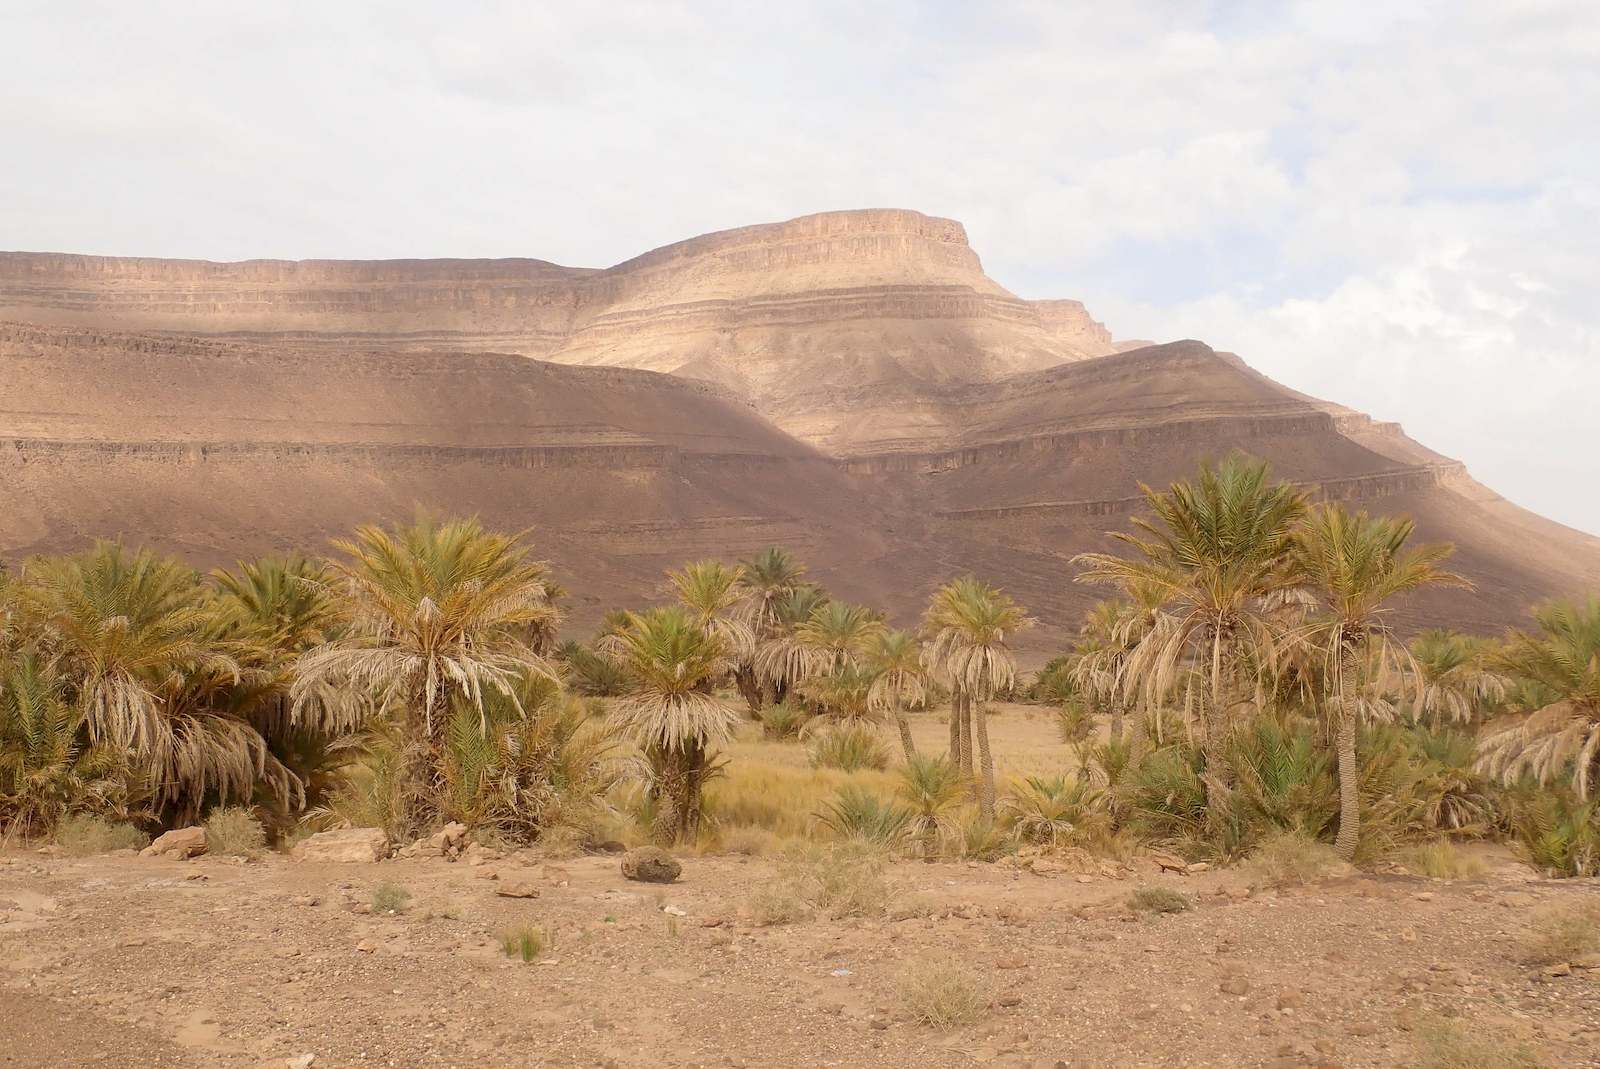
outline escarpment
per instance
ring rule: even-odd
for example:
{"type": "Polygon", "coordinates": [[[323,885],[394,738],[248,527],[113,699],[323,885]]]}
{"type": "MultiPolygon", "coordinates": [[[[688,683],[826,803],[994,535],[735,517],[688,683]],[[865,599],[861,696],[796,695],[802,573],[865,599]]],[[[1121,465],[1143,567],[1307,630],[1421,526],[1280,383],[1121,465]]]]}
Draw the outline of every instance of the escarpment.
{"type": "Polygon", "coordinates": [[[1515,621],[1535,599],[1600,584],[1600,541],[1518,509],[1394,425],[1294,391],[1199,342],[1120,343],[1076,300],[1023,301],[987,277],[960,224],[903,210],[829,213],[691,238],[604,269],[569,268],[534,259],[207,262],[0,252],[0,557],[77,548],[96,536],[124,536],[210,563],[293,547],[314,552],[358,523],[406,518],[416,510],[478,514],[493,525],[528,530],[570,587],[579,628],[608,607],[657,597],[663,568],[699,556],[736,557],[773,543],[789,545],[842,595],[885,605],[906,625],[938,581],[971,571],[1011,589],[1044,623],[1027,639],[1042,649],[1062,640],[1096,592],[1072,583],[1072,555],[1102,546],[1142,508],[1141,484],[1161,485],[1237,448],[1262,456],[1316,496],[1415,517],[1422,537],[1456,542],[1455,564],[1477,588],[1428,593],[1409,613],[1482,629],[1515,621]]]}

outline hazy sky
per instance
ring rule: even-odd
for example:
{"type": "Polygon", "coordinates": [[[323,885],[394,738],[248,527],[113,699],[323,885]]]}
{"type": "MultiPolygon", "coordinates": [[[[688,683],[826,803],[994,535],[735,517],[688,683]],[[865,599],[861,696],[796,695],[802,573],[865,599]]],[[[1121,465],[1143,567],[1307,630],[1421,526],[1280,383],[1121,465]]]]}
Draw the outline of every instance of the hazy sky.
{"type": "Polygon", "coordinates": [[[896,205],[963,220],[991,276],[1025,297],[1082,297],[1119,337],[1202,338],[1290,385],[1395,420],[1522,505],[1600,533],[1600,5],[1591,0],[1454,0],[1448,3],[749,3],[103,3],[0,1],[0,248],[232,259],[250,257],[527,256],[598,267],[697,233],[828,209],[896,205]]]}

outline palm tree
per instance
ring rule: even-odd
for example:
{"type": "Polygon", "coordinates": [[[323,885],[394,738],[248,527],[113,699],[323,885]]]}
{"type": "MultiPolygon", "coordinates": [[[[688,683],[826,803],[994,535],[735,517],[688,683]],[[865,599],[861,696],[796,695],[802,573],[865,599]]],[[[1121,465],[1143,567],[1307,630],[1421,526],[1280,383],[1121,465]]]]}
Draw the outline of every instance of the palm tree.
{"type": "Polygon", "coordinates": [[[1308,626],[1304,635],[1325,666],[1331,717],[1337,725],[1337,754],[1340,788],[1340,819],[1335,848],[1346,861],[1354,857],[1359,839],[1359,770],[1356,751],[1358,721],[1382,705],[1379,691],[1385,678],[1412,676],[1396,660],[1410,661],[1410,654],[1395,639],[1388,617],[1392,598],[1428,585],[1471,586],[1465,579],[1440,567],[1454,547],[1443,543],[1407,547],[1415,527],[1409,519],[1371,516],[1364,512],[1351,513],[1339,504],[1324,504],[1313,510],[1294,537],[1292,567],[1319,603],[1324,617],[1308,626]]]}
{"type": "MultiPolygon", "coordinates": [[[[995,811],[995,778],[987,725],[986,702],[1015,681],[1016,663],[1006,643],[1008,636],[1031,624],[1023,609],[1002,592],[969,576],[945,584],[933,594],[923,625],[931,638],[924,652],[924,662],[951,686],[954,718],[961,709],[963,721],[969,716],[975,729],[980,782],[979,793],[980,821],[992,823],[995,811]]],[[[964,729],[958,728],[958,744],[951,753],[953,765],[965,750],[964,729]]]]}
{"type": "MultiPolygon", "coordinates": [[[[739,596],[739,612],[757,644],[765,641],[782,626],[781,604],[805,584],[805,566],[784,549],[773,546],[740,563],[737,589],[739,596]]],[[[755,713],[765,704],[777,704],[776,695],[763,694],[753,663],[754,649],[745,656],[737,659],[734,670],[735,681],[751,712],[755,713]]]]}
{"type": "Polygon", "coordinates": [[[742,567],[713,560],[702,560],[687,564],[680,570],[668,572],[668,580],[679,602],[693,614],[703,628],[718,635],[722,638],[730,660],[736,664],[748,660],[754,651],[754,632],[739,612],[744,594],[741,589],[742,567]]]}
{"type": "Polygon", "coordinates": [[[248,801],[261,786],[287,808],[301,801],[298,780],[276,760],[246,715],[251,694],[243,686],[238,660],[224,652],[214,598],[193,570],[145,549],[130,553],[116,543],[102,542],[83,554],[34,561],[18,596],[28,629],[36,636],[39,654],[62,676],[89,743],[127,754],[134,773],[150,786],[153,809],[168,820],[193,819],[204,802],[248,801]]]}
{"type": "Polygon", "coordinates": [[[1531,698],[1522,711],[1489,726],[1480,740],[1480,767],[1510,784],[1527,772],[1543,784],[1566,778],[1582,801],[1589,798],[1600,775],[1600,596],[1591,595],[1585,604],[1557,600],[1538,607],[1534,613],[1539,633],[1514,632],[1498,660],[1510,672],[1530,685],[1517,689],[1531,698]]]}
{"type": "Polygon", "coordinates": [[[531,558],[518,535],[486,531],[475,518],[437,522],[424,517],[409,525],[387,530],[374,526],[359,527],[353,540],[335,543],[347,558],[331,565],[341,610],[340,633],[303,654],[291,692],[297,710],[307,710],[328,686],[351,687],[399,713],[405,749],[401,764],[401,832],[414,835],[436,819],[443,772],[444,736],[450,703],[459,696],[483,715],[483,694],[491,688],[515,702],[517,683],[528,672],[554,677],[555,671],[534,646],[556,617],[547,565],[531,558]]]}
{"type": "Polygon", "coordinates": [[[1288,565],[1295,527],[1308,508],[1305,494],[1287,483],[1273,483],[1267,463],[1235,454],[1218,466],[1202,465],[1197,482],[1177,481],[1163,493],[1141,486],[1154,519],[1134,518],[1132,532],[1111,535],[1134,549],[1135,558],[1088,552],[1074,559],[1085,567],[1077,581],[1143,590],[1163,607],[1125,664],[1129,691],[1140,689],[1144,701],[1154,708],[1176,692],[1193,667],[1200,681],[1200,721],[1208,794],[1225,786],[1225,737],[1235,706],[1242,703],[1235,668],[1251,659],[1270,660],[1279,631],[1272,600],[1292,586],[1288,565]]]}
{"type": "Polygon", "coordinates": [[[695,837],[702,812],[702,787],[713,768],[711,748],[731,739],[739,718],[710,692],[714,683],[728,668],[722,638],[703,627],[691,612],[677,605],[630,615],[630,626],[621,634],[621,659],[633,680],[630,691],[612,710],[613,723],[642,748],[655,773],[656,812],[651,835],[664,846],[695,837]]]}
{"type": "Polygon", "coordinates": [[[1419,717],[1439,724],[1447,720],[1459,723],[1470,723],[1504,700],[1507,693],[1507,681],[1504,675],[1492,669],[1488,663],[1488,653],[1482,640],[1443,629],[1429,629],[1418,634],[1409,645],[1419,673],[1419,693],[1414,712],[1419,717]]]}
{"type": "Polygon", "coordinates": [[[879,631],[867,649],[866,662],[875,675],[868,697],[869,705],[876,710],[889,712],[896,724],[908,765],[917,753],[905,712],[905,706],[919,704],[926,699],[925,672],[921,660],[921,647],[915,635],[904,631],[879,631]]]}
{"type": "Polygon", "coordinates": [[[786,699],[789,692],[818,670],[822,656],[815,642],[801,639],[800,630],[829,600],[820,588],[804,583],[771,605],[771,620],[762,629],[751,664],[764,704],[777,704],[786,699]]]}

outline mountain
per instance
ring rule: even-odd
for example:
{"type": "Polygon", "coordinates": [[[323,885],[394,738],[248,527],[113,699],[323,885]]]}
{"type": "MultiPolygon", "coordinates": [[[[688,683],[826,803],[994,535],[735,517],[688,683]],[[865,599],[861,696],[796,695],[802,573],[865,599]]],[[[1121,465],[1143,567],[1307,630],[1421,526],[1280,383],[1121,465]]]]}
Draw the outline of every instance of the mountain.
{"type": "Polygon", "coordinates": [[[1270,458],[1279,474],[1367,508],[1413,514],[1424,537],[1452,539],[1477,592],[1430,592],[1410,615],[1481,630],[1516,621],[1534,599],[1600,584],[1600,541],[1515,508],[1398,428],[1284,387],[1198,342],[1121,345],[1075,301],[1022,301],[986,277],[959,223],[898,210],[830,213],[692,238],[600,271],[527,260],[265,261],[227,263],[0,252],[0,466],[11,503],[0,515],[0,555],[62,550],[111,533],[174,550],[207,564],[290,546],[316,547],[362,521],[403,517],[420,505],[531,531],[572,587],[580,626],[607,606],[655,596],[663,567],[697,555],[737,555],[776,541],[791,546],[844,595],[885,605],[908,624],[929,590],[949,574],[973,570],[1012,589],[1046,624],[1031,639],[1041,649],[1061,639],[1094,593],[1071,584],[1071,555],[1100,545],[1138,509],[1138,483],[1161,484],[1237,447],[1270,458]]]}

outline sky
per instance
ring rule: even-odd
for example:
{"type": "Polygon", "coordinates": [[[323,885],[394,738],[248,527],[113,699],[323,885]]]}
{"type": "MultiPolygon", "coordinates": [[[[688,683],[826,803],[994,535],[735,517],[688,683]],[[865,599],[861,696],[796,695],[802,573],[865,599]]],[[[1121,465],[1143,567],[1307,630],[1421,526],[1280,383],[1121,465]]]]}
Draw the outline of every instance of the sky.
{"type": "Polygon", "coordinates": [[[1078,297],[1121,338],[1201,338],[1290,386],[1393,420],[1520,505],[1600,534],[1600,3],[1586,0],[1395,2],[841,3],[367,3],[191,3],[0,0],[0,248],[213,259],[522,256],[600,267],[694,234],[836,208],[904,207],[962,220],[990,276],[1023,297],[1078,297]]]}

